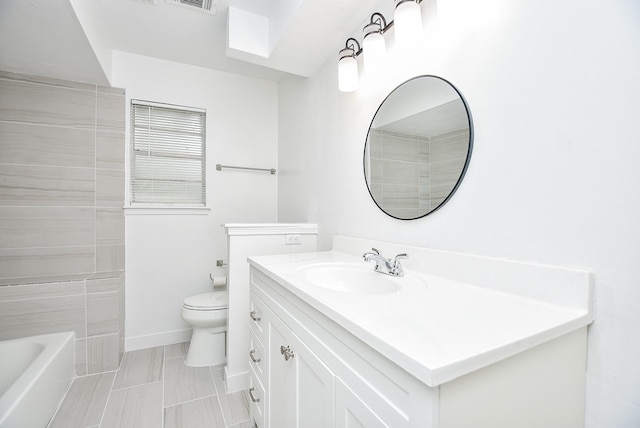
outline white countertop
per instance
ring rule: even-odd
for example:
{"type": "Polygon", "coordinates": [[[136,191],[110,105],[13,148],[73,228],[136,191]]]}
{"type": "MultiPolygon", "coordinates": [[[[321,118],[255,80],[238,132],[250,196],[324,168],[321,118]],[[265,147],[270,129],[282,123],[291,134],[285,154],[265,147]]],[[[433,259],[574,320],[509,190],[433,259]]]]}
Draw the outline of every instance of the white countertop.
{"type": "Polygon", "coordinates": [[[504,292],[504,287],[493,288],[464,283],[458,280],[405,268],[405,277],[390,278],[401,286],[399,291],[389,294],[359,294],[328,290],[306,281],[298,271],[300,267],[313,263],[350,263],[367,266],[373,271],[373,263],[364,262],[361,256],[335,251],[274,256],[253,257],[249,259],[250,264],[356,336],[373,348],[429,386],[433,387],[486,366],[587,325],[593,321],[589,301],[584,307],[574,304],[565,305],[530,297],[529,293],[519,294],[517,286],[514,293],[504,292]],[[417,286],[416,277],[424,282],[423,286],[417,286]]]}

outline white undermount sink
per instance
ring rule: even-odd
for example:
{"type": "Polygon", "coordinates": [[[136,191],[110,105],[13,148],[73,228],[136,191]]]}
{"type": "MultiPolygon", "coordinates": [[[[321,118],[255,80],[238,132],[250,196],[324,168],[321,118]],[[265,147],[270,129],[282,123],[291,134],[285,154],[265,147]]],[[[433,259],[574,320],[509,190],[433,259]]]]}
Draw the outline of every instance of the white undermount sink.
{"type": "Polygon", "coordinates": [[[297,272],[305,281],[314,286],[338,292],[358,294],[392,294],[397,292],[408,283],[425,286],[424,282],[417,278],[410,276],[396,277],[375,272],[372,264],[360,265],[353,263],[319,263],[315,264],[309,264],[299,268],[297,272]]]}

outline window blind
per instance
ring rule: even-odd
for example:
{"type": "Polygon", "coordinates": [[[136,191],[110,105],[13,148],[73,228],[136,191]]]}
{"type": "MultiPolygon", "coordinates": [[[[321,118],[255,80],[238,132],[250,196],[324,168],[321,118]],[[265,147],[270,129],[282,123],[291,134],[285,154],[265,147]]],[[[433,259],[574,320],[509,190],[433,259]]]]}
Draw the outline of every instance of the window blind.
{"type": "Polygon", "coordinates": [[[150,103],[132,99],[131,178],[131,204],[143,203],[175,204],[190,206],[205,206],[206,185],[205,178],[205,124],[206,114],[203,110],[150,103]]]}

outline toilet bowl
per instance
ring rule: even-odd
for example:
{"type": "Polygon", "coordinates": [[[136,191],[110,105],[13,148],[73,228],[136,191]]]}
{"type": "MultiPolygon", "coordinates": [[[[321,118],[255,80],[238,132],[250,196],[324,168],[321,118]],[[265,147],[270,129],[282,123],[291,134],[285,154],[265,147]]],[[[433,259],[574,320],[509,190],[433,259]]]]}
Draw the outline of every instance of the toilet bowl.
{"type": "Polygon", "coordinates": [[[226,361],[225,342],[225,335],[227,328],[228,306],[228,295],[226,291],[216,291],[188,297],[184,300],[181,313],[182,317],[193,329],[190,345],[185,361],[186,365],[195,367],[212,366],[222,364],[226,361]]]}

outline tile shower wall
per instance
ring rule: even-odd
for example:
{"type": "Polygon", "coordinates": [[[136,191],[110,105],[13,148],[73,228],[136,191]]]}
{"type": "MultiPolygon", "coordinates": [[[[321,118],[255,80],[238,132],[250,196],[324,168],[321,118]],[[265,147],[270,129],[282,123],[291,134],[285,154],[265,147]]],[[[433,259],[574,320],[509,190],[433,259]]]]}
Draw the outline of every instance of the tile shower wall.
{"type": "Polygon", "coordinates": [[[369,136],[370,161],[368,178],[372,195],[377,202],[385,211],[394,216],[404,218],[412,218],[429,211],[441,204],[448,195],[458,179],[460,170],[466,161],[469,134],[467,130],[456,131],[431,138],[406,135],[377,130],[372,130],[369,136]]]}
{"type": "Polygon", "coordinates": [[[125,104],[124,90],[10,73],[0,71],[0,340],[61,331],[74,331],[76,336],[77,375],[117,369],[124,347],[124,158],[125,104]]]}

